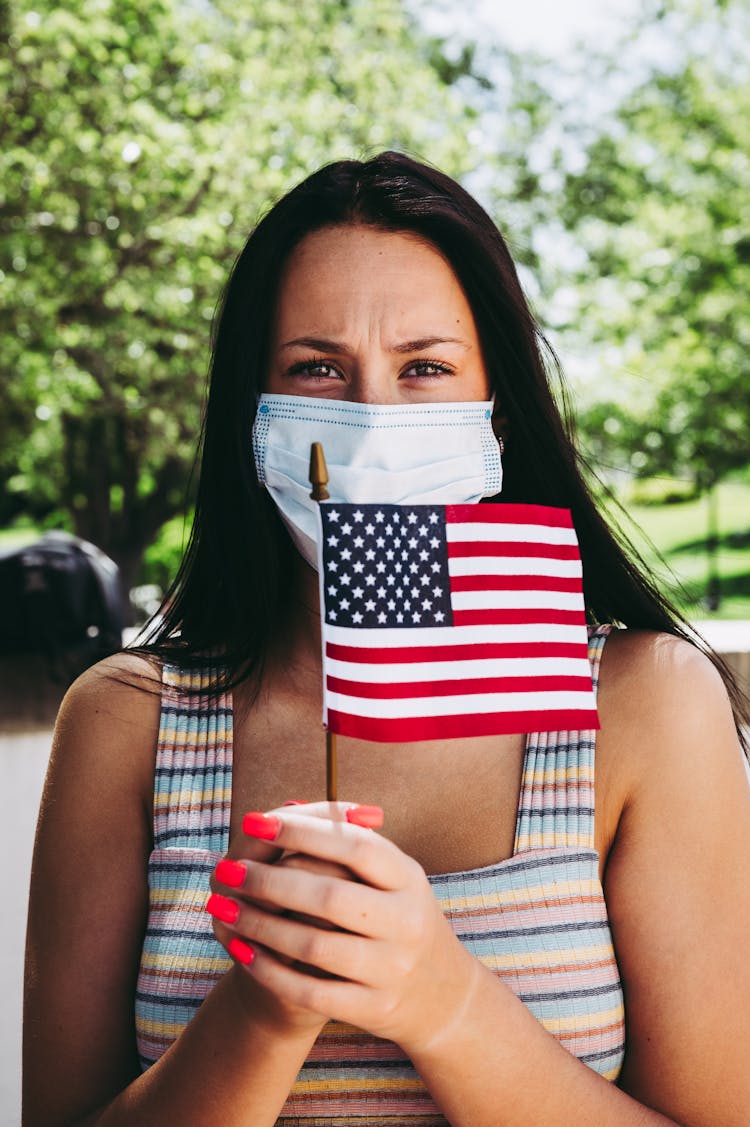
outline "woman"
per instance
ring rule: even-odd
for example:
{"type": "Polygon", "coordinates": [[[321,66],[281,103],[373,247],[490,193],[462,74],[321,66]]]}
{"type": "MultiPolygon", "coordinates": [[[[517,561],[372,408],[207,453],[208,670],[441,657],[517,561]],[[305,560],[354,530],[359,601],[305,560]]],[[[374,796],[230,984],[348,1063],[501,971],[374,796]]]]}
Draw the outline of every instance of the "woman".
{"type": "Polygon", "coordinates": [[[95,666],[72,688],[61,710],[40,821],[30,907],[24,1124],[269,1124],[636,1125],[744,1126],[750,1116],[750,1078],[744,1058],[750,1031],[750,967],[744,949],[750,923],[750,799],[730,701],[718,670],[682,633],[669,609],[613,540],[588,495],[545,377],[537,335],[503,239],[481,209],[454,181],[401,155],[385,153],[365,163],[339,162],[312,176],[274,207],[253,233],[232,274],[217,327],[195,531],[163,623],[150,645],[95,666]],[[395,746],[340,740],[340,804],[317,802],[323,792],[318,577],[302,553],[304,516],[293,516],[294,481],[271,493],[259,483],[250,441],[259,392],[351,406],[495,403],[495,427],[504,439],[502,500],[570,507],[581,547],[601,731],[499,736],[395,746]]]}

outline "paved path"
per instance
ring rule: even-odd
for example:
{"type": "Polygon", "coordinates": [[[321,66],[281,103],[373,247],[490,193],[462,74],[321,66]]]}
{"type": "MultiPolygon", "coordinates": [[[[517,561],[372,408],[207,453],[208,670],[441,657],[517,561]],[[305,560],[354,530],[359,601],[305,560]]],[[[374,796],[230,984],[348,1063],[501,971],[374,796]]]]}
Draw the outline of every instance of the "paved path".
{"type": "Polygon", "coordinates": [[[3,918],[2,941],[0,945],[0,1106],[0,1127],[17,1127],[20,1123],[22,979],[28,888],[36,818],[50,746],[51,732],[41,732],[18,735],[0,735],[0,854],[2,861],[0,872],[0,901],[3,918]]]}
{"type": "Polygon", "coordinates": [[[750,651],[750,621],[742,620],[716,620],[695,621],[694,625],[696,629],[719,654],[735,653],[742,653],[750,651]]]}

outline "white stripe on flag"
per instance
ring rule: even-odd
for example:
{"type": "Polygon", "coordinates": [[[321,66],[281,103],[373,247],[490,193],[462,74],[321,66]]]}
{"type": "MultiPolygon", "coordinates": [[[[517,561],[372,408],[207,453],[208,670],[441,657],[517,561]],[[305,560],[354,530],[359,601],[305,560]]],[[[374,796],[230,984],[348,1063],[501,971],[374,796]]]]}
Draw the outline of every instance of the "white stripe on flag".
{"type": "Polygon", "coordinates": [[[370,683],[415,683],[423,681],[452,680],[487,677],[508,677],[569,676],[590,677],[590,666],[587,658],[543,658],[489,659],[410,662],[399,663],[396,659],[397,651],[390,650],[394,655],[394,661],[373,663],[326,658],[326,674],[344,679],[370,683]]]}
{"type": "MultiPolygon", "coordinates": [[[[553,610],[581,611],[582,593],[570,593],[550,591],[490,591],[451,592],[451,602],[454,610],[485,609],[509,609],[542,608],[553,610]]],[[[429,595],[429,587],[424,592],[420,591],[419,596],[413,599],[412,606],[420,609],[420,601],[424,594],[429,595]]]]}
{"type": "Polygon", "coordinates": [[[455,626],[450,628],[430,627],[359,629],[352,627],[339,627],[326,623],[325,630],[325,641],[352,646],[376,646],[384,648],[392,648],[396,654],[399,647],[439,645],[463,645],[469,643],[567,642],[582,645],[582,652],[586,652],[586,629],[579,625],[553,624],[504,624],[500,634],[497,625],[455,626]]]}
{"type": "Polygon", "coordinates": [[[376,699],[346,695],[325,690],[326,707],[331,710],[384,719],[413,717],[448,716],[467,714],[522,712],[538,710],[592,710],[592,696],[590,691],[554,691],[476,694],[457,695],[406,699],[376,699]]]}
{"type": "Polygon", "coordinates": [[[504,557],[471,556],[467,557],[449,557],[448,564],[449,574],[458,576],[479,574],[488,575],[502,575],[517,576],[522,575],[573,578],[580,578],[582,574],[582,565],[580,560],[559,560],[536,557],[504,557]]]}
{"type": "Polygon", "coordinates": [[[517,543],[522,542],[578,546],[575,530],[569,527],[557,527],[544,525],[514,524],[489,522],[485,523],[452,521],[448,520],[445,525],[448,542],[485,542],[494,541],[506,543],[517,543]]]}

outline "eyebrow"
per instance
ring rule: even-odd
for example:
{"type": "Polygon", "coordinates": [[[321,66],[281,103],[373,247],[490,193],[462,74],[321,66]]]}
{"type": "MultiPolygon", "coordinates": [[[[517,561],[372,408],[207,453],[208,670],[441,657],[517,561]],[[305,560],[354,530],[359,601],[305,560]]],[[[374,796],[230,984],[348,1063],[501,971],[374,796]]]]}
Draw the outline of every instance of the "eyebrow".
{"type": "MultiPolygon", "coordinates": [[[[394,346],[390,351],[399,354],[422,351],[440,344],[456,344],[468,351],[472,347],[467,342],[459,338],[439,336],[429,336],[414,340],[402,342],[394,346]]],[[[302,337],[288,341],[281,345],[281,349],[296,347],[305,347],[327,352],[348,353],[349,349],[342,343],[324,338],[308,337],[302,337]]]]}

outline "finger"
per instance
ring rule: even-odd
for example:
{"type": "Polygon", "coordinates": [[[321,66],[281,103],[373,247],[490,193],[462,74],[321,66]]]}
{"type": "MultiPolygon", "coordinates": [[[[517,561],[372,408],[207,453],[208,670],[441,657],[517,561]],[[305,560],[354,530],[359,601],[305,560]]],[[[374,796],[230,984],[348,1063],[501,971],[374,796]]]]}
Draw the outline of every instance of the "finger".
{"type": "MultiPolygon", "coordinates": [[[[225,948],[228,948],[230,942],[235,937],[235,933],[232,927],[226,923],[218,916],[211,912],[211,922],[214,934],[219,943],[225,948]]],[[[212,894],[209,898],[209,903],[213,897],[221,894],[212,894]]],[[[206,908],[208,911],[208,904],[207,902],[206,908]]]]}
{"type": "Polygon", "coordinates": [[[297,801],[292,801],[288,803],[283,803],[278,807],[267,813],[290,812],[290,807],[295,807],[292,813],[319,818],[327,818],[334,821],[345,821],[348,812],[358,804],[345,801],[331,801],[321,800],[317,802],[301,803],[297,801]]]}
{"type": "Polygon", "coordinates": [[[399,922],[393,917],[397,907],[381,891],[364,884],[333,876],[255,862],[248,862],[242,888],[234,891],[236,901],[252,901],[274,912],[294,913],[315,919],[358,935],[380,938],[392,933],[399,922]]]}
{"type": "MultiPolygon", "coordinates": [[[[358,880],[350,871],[342,866],[297,853],[287,853],[275,864],[284,868],[300,870],[328,876],[333,876],[346,881],[353,881],[358,880]]],[[[334,924],[328,921],[323,921],[317,918],[311,920],[299,913],[290,913],[296,918],[306,920],[318,927],[335,928],[334,924]]],[[[271,906],[271,910],[278,911],[271,906]]]]}
{"type": "Polygon", "coordinates": [[[273,840],[269,837],[266,837],[264,831],[272,826],[281,814],[292,812],[299,816],[328,820],[336,822],[347,822],[371,828],[379,828],[383,821],[383,812],[380,807],[350,802],[338,801],[334,802],[322,801],[315,803],[284,803],[277,807],[264,812],[253,812],[253,816],[257,821],[257,832],[254,836],[260,840],[273,840]]]}
{"type": "Polygon", "coordinates": [[[315,873],[322,875],[332,876],[351,881],[356,879],[349,869],[336,863],[324,861],[304,854],[287,852],[276,864],[281,867],[315,873]]]}
{"type": "Polygon", "coordinates": [[[244,944],[246,951],[242,960],[246,969],[258,983],[276,997],[283,999],[285,1004],[324,1015],[332,1019],[356,1024],[358,1017],[369,1007],[373,995],[370,988],[361,984],[335,978],[320,978],[307,973],[297,965],[288,964],[277,959],[273,952],[267,949],[244,944]]]}
{"type": "Polygon", "coordinates": [[[250,862],[272,864],[276,862],[283,856],[284,850],[278,849],[259,851],[248,849],[242,859],[228,856],[221,859],[215,867],[209,879],[209,887],[211,892],[225,895],[240,894],[244,886],[246,879],[250,862]],[[256,854],[251,858],[248,854],[256,854]]]}
{"type": "MultiPolygon", "coordinates": [[[[244,835],[234,839],[228,851],[228,856],[237,858],[246,857],[252,860],[271,862],[276,860],[283,855],[284,849],[272,844],[270,840],[259,835],[252,839],[244,835]]],[[[293,800],[289,803],[284,803],[266,812],[263,817],[272,819],[291,806],[296,807],[298,813],[304,816],[321,818],[330,817],[336,820],[344,820],[347,804],[334,804],[323,802],[306,804],[293,800]],[[300,810],[299,806],[304,806],[304,811],[300,810]],[[340,812],[339,805],[343,808],[340,812]]]]}
{"type": "Polygon", "coordinates": [[[276,955],[337,977],[369,985],[379,984],[382,978],[384,961],[380,956],[380,942],[343,931],[322,929],[314,924],[297,919],[267,913],[253,904],[237,901],[214,895],[209,898],[206,908],[215,918],[225,921],[226,928],[255,947],[259,945],[273,951],[276,955]]]}
{"type": "MultiPolygon", "coordinates": [[[[240,887],[244,878],[243,859],[255,860],[270,863],[277,861],[284,855],[285,849],[274,844],[267,838],[243,836],[234,839],[224,860],[232,864],[218,863],[210,882],[211,891],[223,892],[222,885],[231,888],[240,887]]],[[[353,809],[358,809],[358,804],[347,802],[331,802],[303,803],[297,800],[292,800],[264,813],[262,817],[271,820],[291,806],[296,807],[295,813],[312,818],[325,818],[341,822],[347,820],[347,814],[353,809]]]]}
{"type": "Polygon", "coordinates": [[[271,815],[252,813],[245,816],[243,830],[251,837],[259,836],[291,852],[298,852],[345,866],[364,881],[376,888],[394,890],[404,888],[414,880],[419,866],[386,838],[346,822],[334,822],[329,819],[307,819],[287,810],[282,813],[271,815]]]}
{"type": "Polygon", "coordinates": [[[280,858],[284,854],[284,849],[277,846],[266,840],[258,839],[253,840],[244,835],[238,835],[230,843],[226,856],[226,860],[239,861],[245,859],[261,861],[268,863],[272,863],[280,858]]]}

